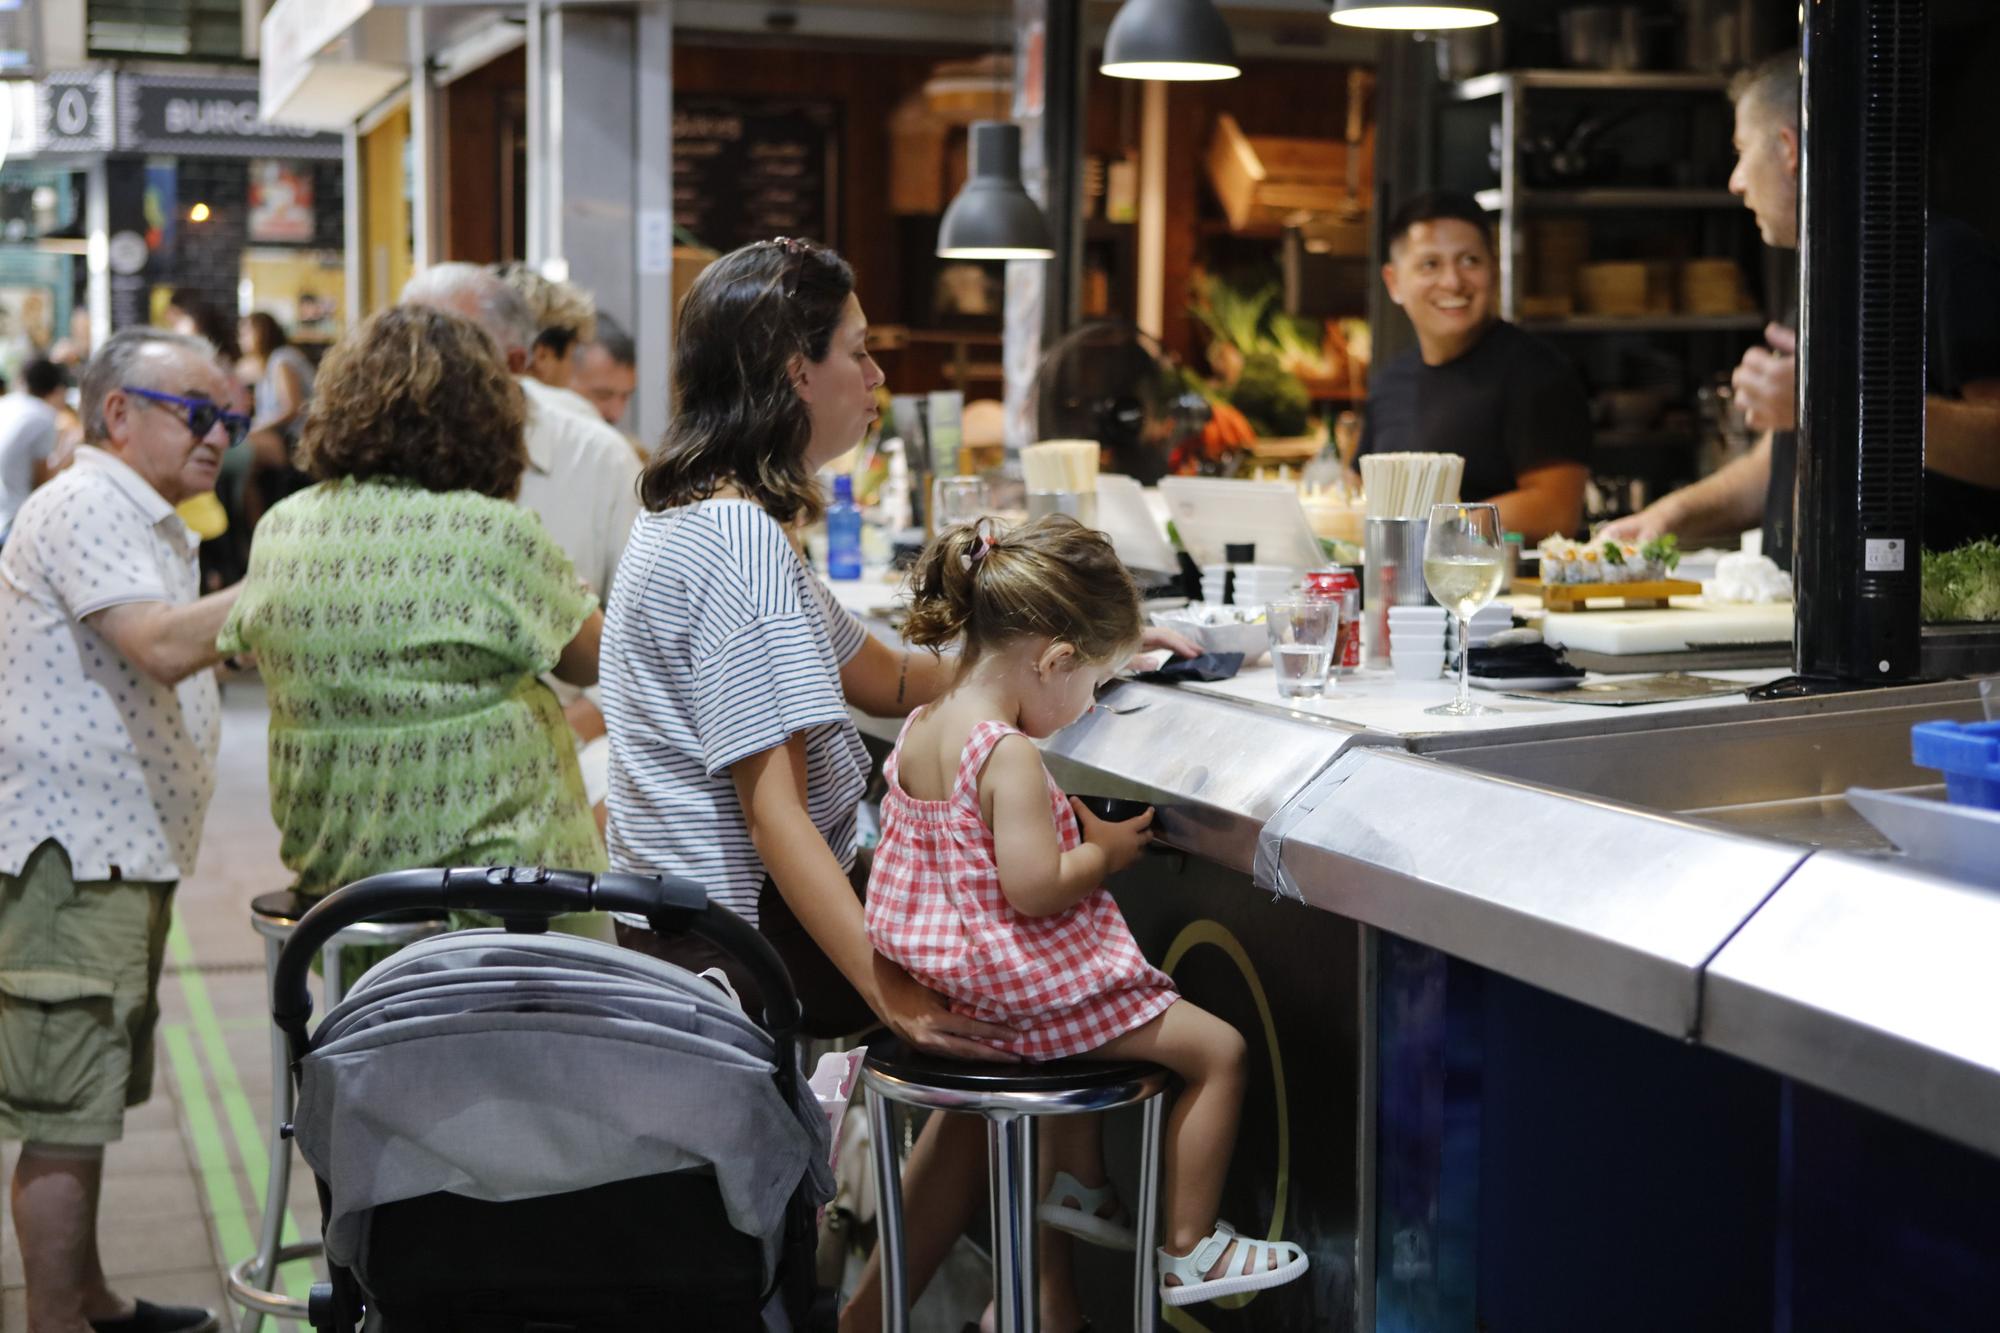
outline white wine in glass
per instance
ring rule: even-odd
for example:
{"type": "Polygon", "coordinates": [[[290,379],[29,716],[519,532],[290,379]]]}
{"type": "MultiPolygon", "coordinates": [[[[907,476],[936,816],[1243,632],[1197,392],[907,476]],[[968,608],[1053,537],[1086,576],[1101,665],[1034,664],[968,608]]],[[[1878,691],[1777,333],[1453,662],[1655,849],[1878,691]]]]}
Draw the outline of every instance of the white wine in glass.
{"type": "Polygon", "coordinates": [[[1499,710],[1472,702],[1469,687],[1470,620],[1473,615],[1497,596],[1504,574],[1503,553],[1497,508],[1491,505],[1448,503],[1431,507],[1424,549],[1424,575],[1431,594],[1458,619],[1460,655],[1459,686],[1455,700],[1427,709],[1426,713],[1447,716],[1471,716],[1491,714],[1499,710]]]}

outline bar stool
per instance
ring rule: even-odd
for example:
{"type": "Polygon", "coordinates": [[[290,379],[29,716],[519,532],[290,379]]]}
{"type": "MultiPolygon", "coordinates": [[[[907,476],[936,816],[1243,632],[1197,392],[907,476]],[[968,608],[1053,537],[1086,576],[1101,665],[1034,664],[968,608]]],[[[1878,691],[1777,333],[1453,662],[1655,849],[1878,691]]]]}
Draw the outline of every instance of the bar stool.
{"type": "Polygon", "coordinates": [[[1157,1325],[1159,1297],[1155,1261],[1161,1140],[1167,1070],[1149,1063],[1072,1059],[1033,1065],[971,1062],[925,1055],[886,1035],[870,1043],[862,1071],[875,1156],[885,1333],[908,1333],[910,1304],[903,1248],[902,1195],[893,1102],[938,1111],[976,1113],[986,1118],[989,1150],[989,1191],[998,1330],[1002,1333],[1032,1333],[1038,1326],[1036,1219],[1039,1183],[1033,1117],[1084,1114],[1137,1104],[1143,1105],[1142,1155],[1136,1217],[1134,1330],[1151,1333],[1157,1325]]]}
{"type": "MultiPolygon", "coordinates": [[[[323,1250],[320,1240],[281,1246],[288,1204],[291,1163],[290,1124],[295,1106],[286,1040],[274,1024],[271,1031],[272,1079],[272,1131],[269,1169],[258,1252],[233,1265],[226,1276],[229,1299],[246,1310],[239,1327],[242,1333],[258,1333],[266,1316],[304,1321],[308,1318],[306,1301],[289,1298],[272,1289],[280,1266],[295,1260],[316,1257],[323,1250]]],[[[366,946],[402,947],[451,929],[446,916],[427,913],[355,924],[336,933],[321,950],[327,1012],[341,1002],[345,988],[340,958],[344,948],[366,946]]],[[[269,993],[283,945],[316,899],[287,890],[258,896],[251,905],[251,925],[265,941],[266,989],[269,993]]]]}

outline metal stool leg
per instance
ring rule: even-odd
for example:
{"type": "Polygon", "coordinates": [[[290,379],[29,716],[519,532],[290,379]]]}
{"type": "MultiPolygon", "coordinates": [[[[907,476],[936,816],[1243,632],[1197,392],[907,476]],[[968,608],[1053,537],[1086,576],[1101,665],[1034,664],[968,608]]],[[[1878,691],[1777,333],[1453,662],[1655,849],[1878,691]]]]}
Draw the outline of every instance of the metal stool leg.
{"type": "Polygon", "coordinates": [[[1144,1102],[1136,1224],[1134,1315],[1134,1333],[1154,1333],[1158,1327],[1160,1302],[1157,1263],[1159,1196],[1163,1126],[1166,1102],[1164,1094],[1156,1094],[1144,1102]]]}
{"type": "Polygon", "coordinates": [[[1039,1307],[1035,1216],[1036,1150],[1032,1118],[988,1112],[990,1206],[996,1295],[996,1322],[999,1333],[1034,1333],[1038,1326],[1039,1307]]]}
{"type": "Polygon", "coordinates": [[[899,1154],[893,1103],[870,1087],[865,1090],[877,1189],[878,1251],[884,1333],[907,1333],[909,1322],[909,1294],[904,1252],[904,1232],[899,1154]]]}
{"type": "MultiPolygon", "coordinates": [[[[277,1260],[288,1203],[290,1171],[290,1145],[278,1131],[292,1114],[293,1100],[288,1071],[288,1054],[284,1036],[274,1025],[271,1029],[272,1107],[270,1172],[267,1182],[256,1261],[249,1272],[255,1286],[268,1290],[273,1286],[278,1265],[277,1260]]],[[[270,992],[281,947],[279,939],[265,937],[266,993],[270,992]]],[[[263,1313],[245,1309],[239,1323],[239,1333],[260,1333],[264,1318],[263,1313]]]]}
{"type": "Polygon", "coordinates": [[[321,954],[325,1000],[324,1011],[329,1012],[341,1002],[345,988],[341,970],[342,947],[336,938],[323,946],[321,954]]]}

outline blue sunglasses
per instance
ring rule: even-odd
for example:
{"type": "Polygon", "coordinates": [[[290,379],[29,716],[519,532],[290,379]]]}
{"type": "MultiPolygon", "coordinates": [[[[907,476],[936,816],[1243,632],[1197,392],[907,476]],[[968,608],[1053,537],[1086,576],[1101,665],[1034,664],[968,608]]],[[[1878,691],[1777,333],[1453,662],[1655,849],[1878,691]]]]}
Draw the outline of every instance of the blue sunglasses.
{"type": "Polygon", "coordinates": [[[226,428],[230,445],[241,442],[252,423],[250,416],[225,410],[218,404],[208,399],[187,397],[128,385],[122,387],[123,392],[158,405],[180,407],[184,412],[184,424],[197,440],[205,439],[219,422],[226,428]]]}

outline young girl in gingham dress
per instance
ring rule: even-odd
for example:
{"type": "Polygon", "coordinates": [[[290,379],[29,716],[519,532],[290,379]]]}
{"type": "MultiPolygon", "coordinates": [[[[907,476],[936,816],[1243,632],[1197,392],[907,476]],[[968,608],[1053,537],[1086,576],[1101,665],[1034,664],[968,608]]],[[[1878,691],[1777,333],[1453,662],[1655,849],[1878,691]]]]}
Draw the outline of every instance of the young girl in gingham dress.
{"type": "MultiPolygon", "coordinates": [[[[1056,787],[1033,744],[1086,713],[1096,692],[1138,645],[1142,625],[1136,589],[1104,537],[1066,518],[1051,517],[997,535],[978,524],[941,533],[918,566],[904,637],[923,647],[962,646],[957,680],[939,700],[909,717],[884,772],[888,785],[866,903],[867,932],[877,951],[950,1000],[958,1013],[1015,1030],[997,1049],[1032,1062],[1085,1054],[1158,1063],[1184,1080],[1164,1137],[1167,1241],[1158,1253],[1164,1301],[1178,1306],[1293,1281],[1308,1265],[1298,1246],[1239,1237],[1216,1219],[1242,1097],[1244,1043],[1233,1027],[1178,997],[1169,978],[1147,963],[1103,880],[1133,863],[1150,839],[1151,812],[1120,824],[1100,821],[1056,787]]],[[[1060,1173],[1042,1217],[1087,1238],[1116,1244],[1119,1228],[1090,1206],[1110,1192],[1060,1173]]]]}

